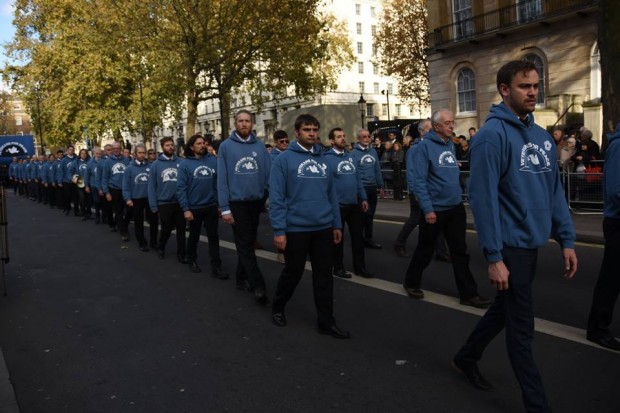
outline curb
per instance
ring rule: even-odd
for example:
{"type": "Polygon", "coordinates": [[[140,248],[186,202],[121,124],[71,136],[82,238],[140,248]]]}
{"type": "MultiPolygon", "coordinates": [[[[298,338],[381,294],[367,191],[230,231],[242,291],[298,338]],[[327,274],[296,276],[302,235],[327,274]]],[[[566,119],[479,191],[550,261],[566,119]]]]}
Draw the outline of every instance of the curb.
{"type": "Polygon", "coordinates": [[[17,403],[12,383],[11,383],[9,374],[2,351],[0,348],[0,413],[19,413],[19,407],[17,403]]]}

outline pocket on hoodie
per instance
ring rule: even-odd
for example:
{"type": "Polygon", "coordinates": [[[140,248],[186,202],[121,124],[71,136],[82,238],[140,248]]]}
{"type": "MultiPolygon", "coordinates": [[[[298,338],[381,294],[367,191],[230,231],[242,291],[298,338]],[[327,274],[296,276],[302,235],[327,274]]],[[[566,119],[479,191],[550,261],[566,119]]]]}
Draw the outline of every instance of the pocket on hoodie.
{"type": "Polygon", "coordinates": [[[545,244],[550,236],[551,226],[551,216],[548,209],[534,209],[530,208],[525,210],[524,218],[511,228],[510,227],[509,245],[525,248],[531,248],[538,247],[545,244]]]}
{"type": "Polygon", "coordinates": [[[287,215],[287,223],[293,226],[310,227],[318,225],[324,225],[332,221],[332,211],[331,204],[325,200],[308,200],[290,205],[287,215]]]}

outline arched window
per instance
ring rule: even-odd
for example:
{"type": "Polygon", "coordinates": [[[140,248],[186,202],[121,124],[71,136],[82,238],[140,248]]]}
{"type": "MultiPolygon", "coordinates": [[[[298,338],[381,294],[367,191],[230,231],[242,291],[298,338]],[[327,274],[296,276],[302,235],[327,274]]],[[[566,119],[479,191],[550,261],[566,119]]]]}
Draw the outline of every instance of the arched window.
{"type": "Polygon", "coordinates": [[[537,55],[532,53],[524,56],[522,60],[529,61],[535,64],[539,77],[539,84],[537,100],[537,105],[544,105],[545,101],[545,70],[544,63],[541,57],[537,55]]]}
{"type": "Polygon", "coordinates": [[[457,90],[458,112],[476,112],[476,106],[475,76],[473,71],[468,68],[464,68],[459,71],[457,77],[457,90]]]}
{"type": "Polygon", "coordinates": [[[601,97],[601,76],[600,57],[600,53],[597,42],[595,43],[592,49],[591,57],[590,86],[590,99],[593,100],[601,97]]]}

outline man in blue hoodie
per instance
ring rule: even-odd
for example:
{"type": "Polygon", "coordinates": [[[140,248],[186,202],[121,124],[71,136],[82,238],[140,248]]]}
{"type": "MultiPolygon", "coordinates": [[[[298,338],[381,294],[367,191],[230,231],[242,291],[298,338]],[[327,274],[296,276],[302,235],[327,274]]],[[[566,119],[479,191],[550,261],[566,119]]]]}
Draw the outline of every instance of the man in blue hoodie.
{"type": "Polygon", "coordinates": [[[87,172],[85,175],[85,192],[90,195],[92,204],[95,209],[95,224],[99,224],[101,221],[101,207],[102,201],[99,195],[100,185],[98,181],[98,172],[102,164],[102,149],[97,147],[93,149],[93,156],[89,161],[87,165],[87,172]]]}
{"type": "Polygon", "coordinates": [[[532,114],[536,106],[539,78],[535,64],[527,61],[512,61],[501,67],[497,75],[497,87],[503,102],[492,107],[485,123],[472,141],[470,152],[471,175],[469,196],[481,247],[488,264],[488,277],[498,292],[492,305],[479,322],[465,344],[453,358],[453,366],[477,389],[489,390],[493,387],[481,374],[477,365],[486,347],[498,333],[506,328],[506,345],[511,364],[521,388],[527,412],[546,412],[550,410],[541,379],[532,354],[534,327],[532,284],[535,277],[538,248],[546,244],[552,234],[562,248],[565,276],[570,279],[577,271],[577,260],[574,249],[575,233],[571,217],[565,199],[556,162],[556,149],[549,134],[535,123],[532,114]]]}
{"type": "Polygon", "coordinates": [[[266,305],[268,301],[265,290],[265,281],[259,268],[255,252],[255,242],[257,234],[260,214],[263,208],[269,178],[270,160],[269,153],[262,142],[258,141],[252,132],[252,120],[251,113],[246,110],[240,110],[235,116],[235,129],[228,138],[220,144],[217,165],[217,179],[218,201],[224,222],[232,226],[238,257],[236,273],[236,283],[238,289],[252,291],[257,302],[262,305],[266,305]]]}
{"type": "MultiPolygon", "coordinates": [[[[140,143],[135,145],[135,158],[128,165],[123,176],[122,191],[123,199],[126,205],[128,214],[133,217],[135,234],[140,251],[145,252],[149,251],[148,245],[144,233],[144,219],[149,210],[148,199],[148,185],[150,168],[148,167],[146,159],[146,149],[145,145],[140,143]]],[[[153,239],[153,229],[151,227],[151,239],[153,239]]],[[[158,229],[155,225],[155,235],[158,229]]]]}
{"type": "Polygon", "coordinates": [[[274,233],[274,243],[276,247],[285,250],[285,264],[279,279],[272,307],[272,320],[278,327],[286,326],[285,307],[292,296],[305,270],[306,257],[311,257],[314,297],[318,317],[317,321],[319,333],[342,339],[349,338],[349,333],[338,328],[333,317],[333,288],[332,265],[333,247],[342,241],[341,222],[338,199],[334,182],[334,171],[328,167],[320,146],[316,143],[320,126],[319,121],[311,115],[305,114],[297,117],[294,125],[297,141],[292,143],[285,152],[278,156],[272,166],[269,183],[270,193],[270,202],[269,215],[274,233]]]}
{"type": "Polygon", "coordinates": [[[620,122],[616,128],[616,133],[608,135],[609,144],[605,152],[605,162],[603,178],[604,206],[604,212],[603,231],[605,239],[605,249],[598,280],[594,291],[587,329],[587,339],[609,349],[620,351],[620,341],[614,338],[609,329],[612,321],[615,303],[620,291],[620,277],[617,272],[620,267],[620,122]]]}
{"type": "Polygon", "coordinates": [[[203,223],[205,227],[208,241],[212,273],[213,278],[228,279],[229,275],[220,267],[222,263],[220,255],[218,225],[219,215],[217,204],[217,182],[216,178],[217,158],[207,152],[205,139],[200,135],[193,135],[186,143],[184,150],[185,159],[180,162],[177,189],[177,197],[185,218],[189,225],[189,235],[187,245],[187,255],[190,271],[198,273],[202,271],[197,262],[197,248],[203,223]]]}
{"type": "Polygon", "coordinates": [[[461,304],[485,309],[491,301],[479,296],[477,290],[477,284],[469,268],[469,257],[466,244],[466,214],[462,199],[462,192],[460,184],[460,173],[456,160],[454,145],[451,138],[454,126],[453,114],[447,110],[439,110],[432,114],[431,121],[433,129],[414,148],[412,171],[412,188],[422,213],[419,230],[419,240],[407,270],[404,287],[410,297],[420,299],[424,297],[424,292],[420,289],[423,270],[429,265],[436,247],[439,235],[443,232],[449,247],[453,269],[461,304]]]}
{"type": "Polygon", "coordinates": [[[160,140],[162,152],[154,163],[150,164],[150,174],[148,184],[148,200],[151,211],[158,214],[161,222],[160,238],[158,245],[158,258],[165,259],[165,247],[173,229],[176,229],[177,251],[177,257],[178,261],[185,264],[188,262],[186,257],[185,220],[177,198],[177,190],[179,161],[175,154],[175,145],[172,137],[165,137],[160,140]]]}
{"type": "Polygon", "coordinates": [[[107,201],[111,207],[114,215],[113,219],[108,219],[108,224],[113,233],[119,230],[122,241],[129,242],[128,225],[130,220],[130,216],[126,211],[122,190],[123,178],[126,168],[131,159],[124,158],[121,153],[121,147],[119,142],[112,143],[112,153],[109,158],[102,162],[101,169],[102,167],[101,187],[107,201]]]}
{"type": "Polygon", "coordinates": [[[343,233],[343,241],[334,246],[333,275],[342,278],[351,278],[350,272],[345,271],[343,262],[344,248],[344,223],[348,223],[351,240],[353,265],[355,274],[369,279],[373,275],[366,269],[362,230],[363,220],[363,215],[368,209],[367,196],[354,161],[347,149],[346,135],[342,128],[334,128],[327,133],[332,147],[324,153],[328,167],[334,172],[334,183],[339,202],[339,208],[343,233]]]}
{"type": "Polygon", "coordinates": [[[75,150],[71,144],[67,148],[65,156],[62,158],[60,166],[61,172],[61,186],[63,191],[64,209],[65,214],[69,216],[71,209],[71,205],[73,204],[74,216],[80,216],[79,205],[76,185],[73,181],[73,177],[77,171],[77,157],[74,152],[75,150]]]}
{"type": "MultiPolygon", "coordinates": [[[[271,163],[273,163],[277,156],[284,152],[288,148],[289,142],[289,138],[287,132],[283,130],[276,130],[273,135],[273,138],[275,143],[275,147],[270,151],[270,155],[271,163]]],[[[285,259],[283,250],[278,250],[277,258],[279,262],[283,264],[285,259]]]]}

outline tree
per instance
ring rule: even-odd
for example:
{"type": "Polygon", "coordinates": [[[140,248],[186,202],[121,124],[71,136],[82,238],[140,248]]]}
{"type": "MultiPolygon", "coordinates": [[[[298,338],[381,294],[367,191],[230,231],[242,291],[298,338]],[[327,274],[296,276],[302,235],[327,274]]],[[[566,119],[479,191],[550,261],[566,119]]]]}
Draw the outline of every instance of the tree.
{"type": "Polygon", "coordinates": [[[11,96],[5,91],[0,91],[0,135],[14,134],[16,131],[15,119],[13,113],[10,100],[11,100],[11,96]]]}
{"type": "Polygon", "coordinates": [[[378,53],[377,60],[385,74],[392,76],[399,81],[399,97],[425,107],[430,103],[429,87],[428,64],[426,60],[427,16],[425,1],[421,0],[383,0],[383,10],[379,19],[380,23],[373,39],[378,53]]]}
{"type": "Polygon", "coordinates": [[[617,123],[620,122],[620,97],[617,95],[620,90],[620,30],[617,23],[620,18],[620,2],[609,0],[600,0],[598,44],[601,58],[602,86],[603,118],[603,124],[606,132],[613,131],[617,123]]]}

